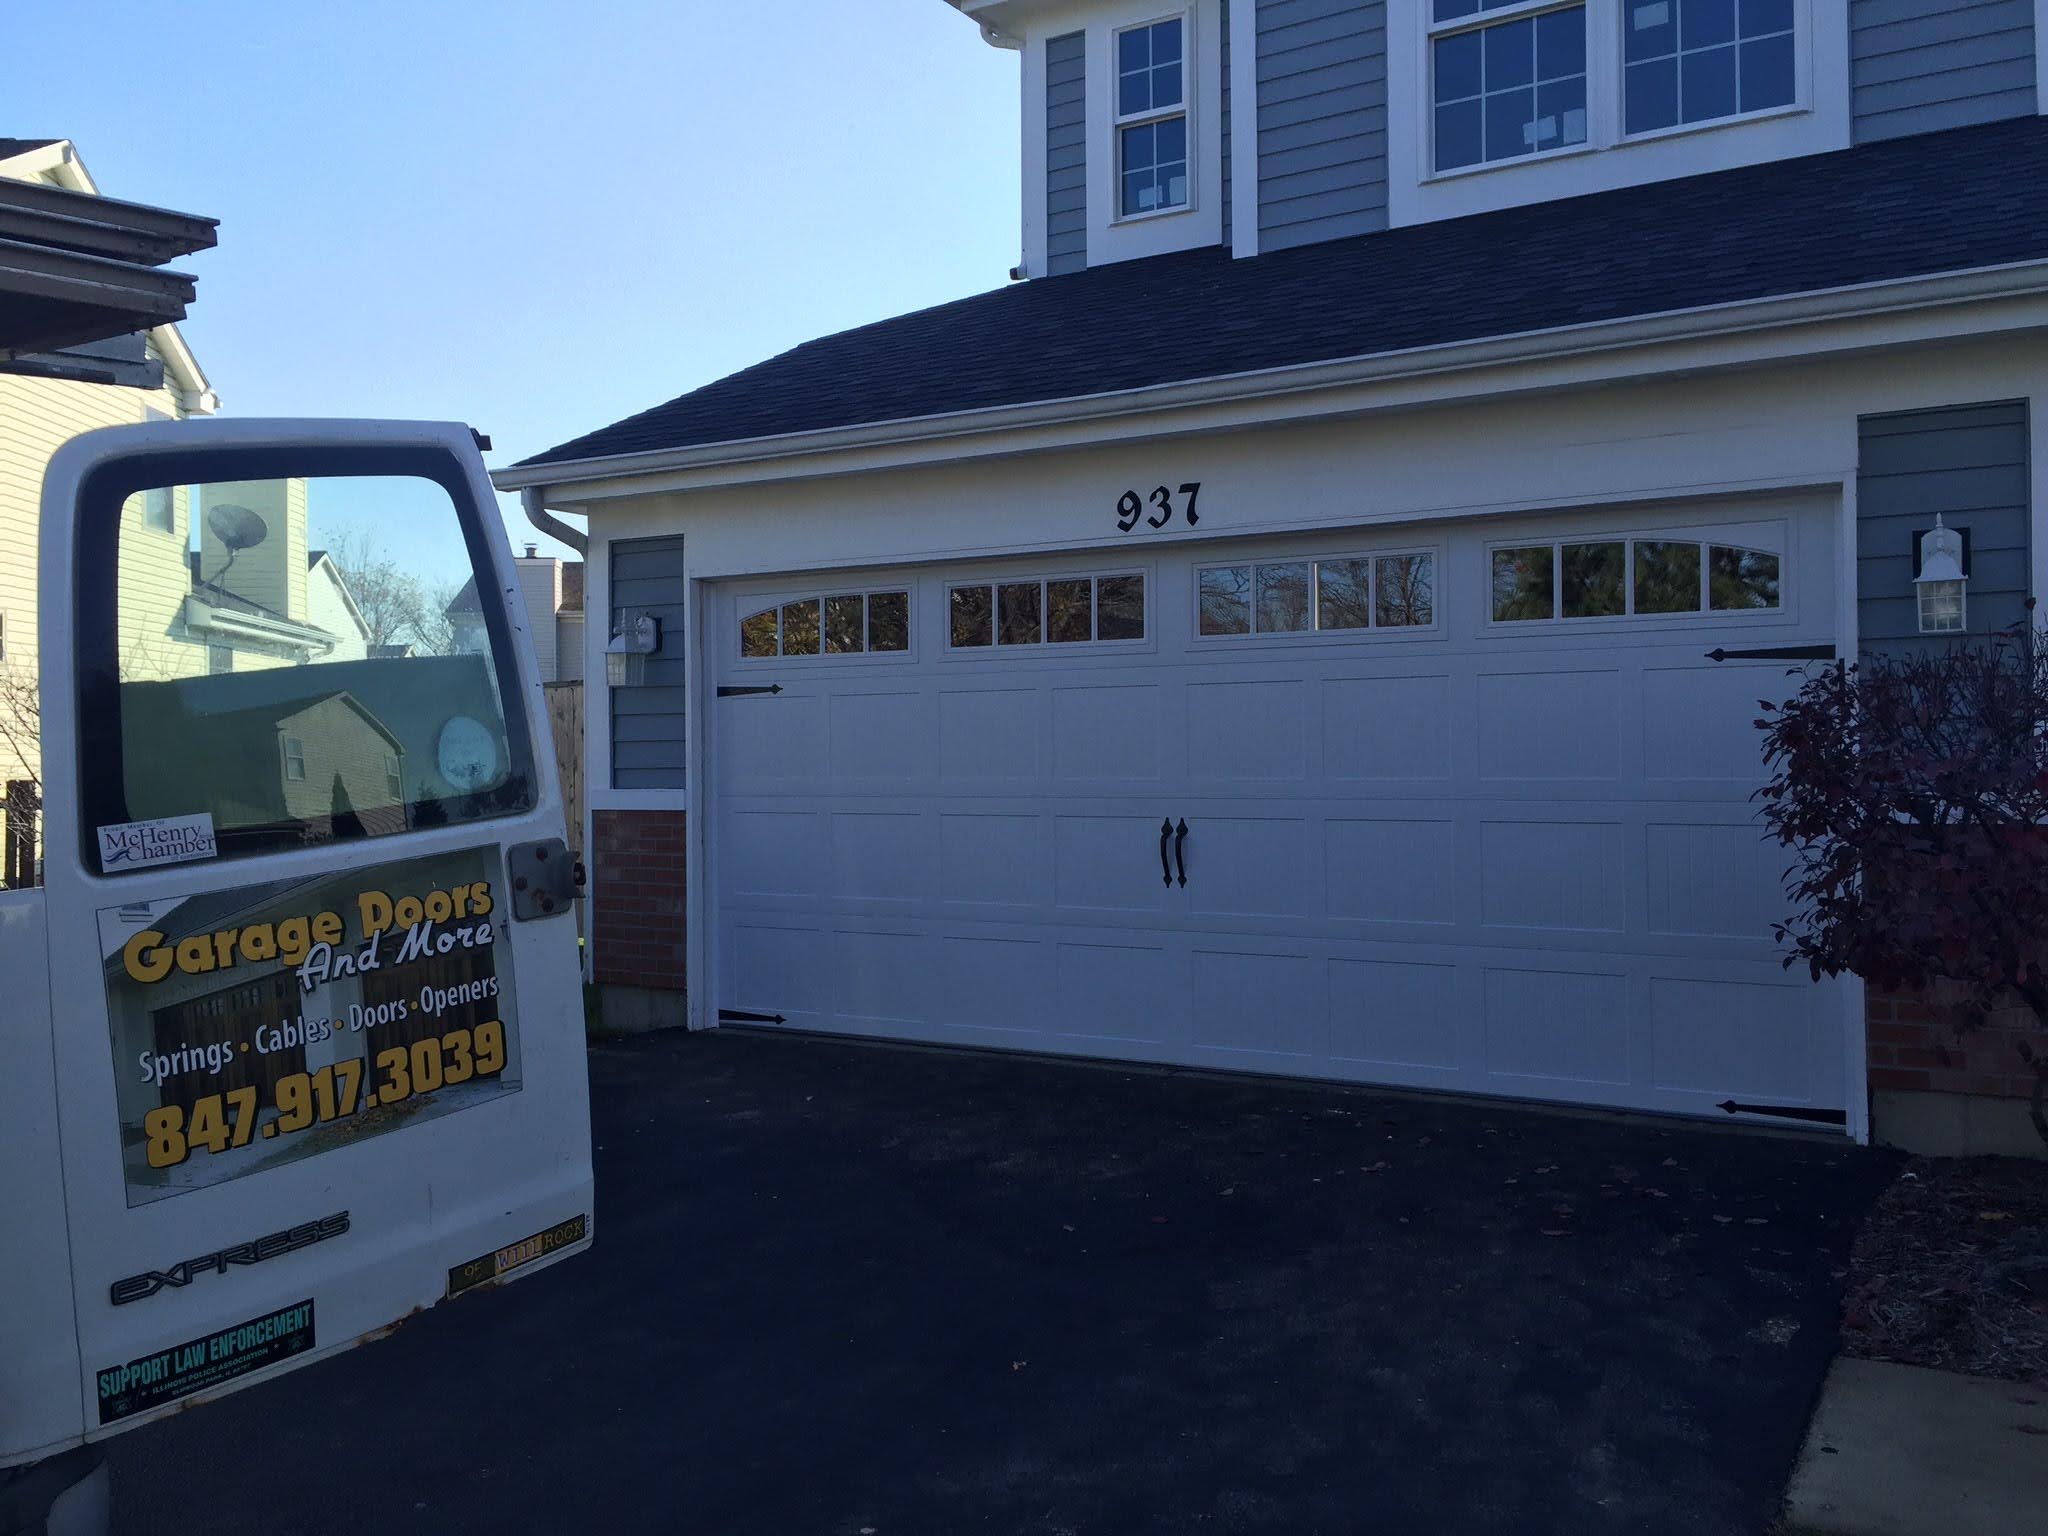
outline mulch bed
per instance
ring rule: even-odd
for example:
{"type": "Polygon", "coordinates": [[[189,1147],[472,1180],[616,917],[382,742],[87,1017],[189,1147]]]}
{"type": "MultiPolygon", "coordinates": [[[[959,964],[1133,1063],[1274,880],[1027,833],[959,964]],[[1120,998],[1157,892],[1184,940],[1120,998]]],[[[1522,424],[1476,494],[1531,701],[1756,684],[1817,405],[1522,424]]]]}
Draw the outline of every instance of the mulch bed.
{"type": "Polygon", "coordinates": [[[1873,1208],[1854,1245],[1845,1296],[1842,1347],[1844,1354],[2009,1380],[2048,1382],[2048,1163],[2009,1158],[1923,1159],[1914,1160],[1873,1208]]]}

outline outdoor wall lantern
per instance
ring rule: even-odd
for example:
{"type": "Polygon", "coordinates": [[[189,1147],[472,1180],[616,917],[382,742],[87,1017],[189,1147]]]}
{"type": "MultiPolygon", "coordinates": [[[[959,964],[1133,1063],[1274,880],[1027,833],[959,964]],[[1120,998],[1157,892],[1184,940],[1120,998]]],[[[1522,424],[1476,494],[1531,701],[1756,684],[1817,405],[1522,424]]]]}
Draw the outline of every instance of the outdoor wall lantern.
{"type": "Polygon", "coordinates": [[[613,687],[638,686],[644,676],[644,657],[659,651],[661,634],[660,620],[654,616],[642,614],[630,620],[622,619],[606,647],[607,683],[613,687]]]}
{"type": "Polygon", "coordinates": [[[1920,633],[1932,634],[1961,633],[1966,627],[1966,576],[1962,566],[1963,542],[1960,533],[1945,528],[1938,513],[1935,527],[1920,538],[1919,574],[1915,578],[1920,633]]]}

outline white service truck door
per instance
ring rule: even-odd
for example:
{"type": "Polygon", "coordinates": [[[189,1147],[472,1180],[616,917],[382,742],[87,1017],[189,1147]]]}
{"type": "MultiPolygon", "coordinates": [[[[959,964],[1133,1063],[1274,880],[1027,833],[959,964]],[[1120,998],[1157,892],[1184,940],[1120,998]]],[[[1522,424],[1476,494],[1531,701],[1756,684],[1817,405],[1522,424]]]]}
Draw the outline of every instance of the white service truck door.
{"type": "Polygon", "coordinates": [[[47,471],[41,539],[40,651],[44,890],[0,898],[6,1061],[0,1072],[0,1226],[9,1256],[0,1325],[0,1468],[46,1457],[319,1359],[471,1288],[534,1272],[592,1241],[592,1184],[573,868],[543,697],[507,538],[470,429],[453,423],[173,422],[92,432],[61,449],[47,471]]]}

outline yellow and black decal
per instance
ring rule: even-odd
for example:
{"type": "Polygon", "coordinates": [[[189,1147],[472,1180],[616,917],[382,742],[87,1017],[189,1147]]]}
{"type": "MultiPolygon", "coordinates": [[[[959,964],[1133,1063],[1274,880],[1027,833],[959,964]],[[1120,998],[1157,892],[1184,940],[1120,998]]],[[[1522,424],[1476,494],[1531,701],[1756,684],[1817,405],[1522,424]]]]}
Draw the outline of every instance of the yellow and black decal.
{"type": "Polygon", "coordinates": [[[446,1294],[450,1298],[481,1285],[487,1284],[515,1270],[535,1262],[582,1241],[588,1232],[588,1216],[578,1215],[519,1241],[450,1269],[446,1294]]]}

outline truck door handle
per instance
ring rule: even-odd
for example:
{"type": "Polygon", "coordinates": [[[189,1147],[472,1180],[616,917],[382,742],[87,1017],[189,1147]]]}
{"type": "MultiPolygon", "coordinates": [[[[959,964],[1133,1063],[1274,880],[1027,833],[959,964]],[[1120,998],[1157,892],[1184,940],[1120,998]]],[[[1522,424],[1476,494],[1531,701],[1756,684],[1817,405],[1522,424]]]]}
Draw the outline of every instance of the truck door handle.
{"type": "Polygon", "coordinates": [[[1171,819],[1162,821],[1159,844],[1159,855],[1161,863],[1163,884],[1171,886],[1172,876],[1168,859],[1168,845],[1173,829],[1171,819]]]}
{"type": "Polygon", "coordinates": [[[1176,838],[1174,851],[1179,870],[1178,883],[1183,888],[1187,882],[1184,854],[1184,845],[1189,829],[1184,817],[1175,828],[1176,838]]]}

